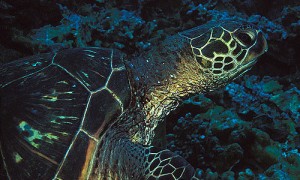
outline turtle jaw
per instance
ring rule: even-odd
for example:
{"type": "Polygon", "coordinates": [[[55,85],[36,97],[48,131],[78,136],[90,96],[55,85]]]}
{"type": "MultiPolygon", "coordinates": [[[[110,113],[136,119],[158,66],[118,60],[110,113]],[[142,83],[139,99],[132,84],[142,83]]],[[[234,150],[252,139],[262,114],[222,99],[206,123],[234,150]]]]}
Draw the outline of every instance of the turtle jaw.
{"type": "Polygon", "coordinates": [[[249,62],[241,67],[240,71],[235,74],[232,79],[233,80],[234,80],[242,76],[247,72],[252,69],[252,67],[256,64],[257,60],[257,58],[255,58],[249,62]]]}
{"type": "Polygon", "coordinates": [[[245,64],[243,65],[242,66],[240,70],[240,74],[243,74],[248,71],[255,65],[257,61],[257,57],[255,58],[254,58],[245,64]]]}
{"type": "Polygon", "coordinates": [[[253,59],[247,63],[243,65],[239,65],[239,67],[232,71],[228,73],[219,75],[220,76],[216,76],[213,78],[215,82],[220,82],[215,84],[218,84],[214,87],[210,86],[210,89],[207,91],[212,91],[219,88],[226,86],[229,83],[233,81],[242,76],[250,70],[252,69],[252,68],[256,63],[257,62],[257,58],[255,58],[253,59]]]}

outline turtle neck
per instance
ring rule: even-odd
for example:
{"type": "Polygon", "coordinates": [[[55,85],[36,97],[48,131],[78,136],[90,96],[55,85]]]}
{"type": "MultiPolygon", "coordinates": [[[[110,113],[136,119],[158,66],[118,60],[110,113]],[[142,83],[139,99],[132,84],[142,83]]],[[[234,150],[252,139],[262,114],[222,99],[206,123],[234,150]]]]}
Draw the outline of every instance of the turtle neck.
{"type": "Polygon", "coordinates": [[[178,36],[172,36],[171,38],[166,40],[162,44],[135,58],[127,64],[129,65],[133,87],[133,91],[137,99],[136,101],[141,103],[141,109],[146,119],[138,125],[137,130],[133,136],[134,141],[137,141],[143,144],[151,144],[154,134],[154,130],[159,122],[163,121],[168,114],[177,107],[182,99],[187,96],[204,91],[204,78],[198,63],[194,58],[188,42],[178,36]]]}

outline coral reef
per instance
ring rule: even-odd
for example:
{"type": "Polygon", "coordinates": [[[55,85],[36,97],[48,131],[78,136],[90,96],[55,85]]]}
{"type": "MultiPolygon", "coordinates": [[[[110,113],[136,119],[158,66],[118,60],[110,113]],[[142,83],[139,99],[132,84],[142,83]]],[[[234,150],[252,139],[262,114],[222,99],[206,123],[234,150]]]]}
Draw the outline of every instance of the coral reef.
{"type": "MultiPolygon", "coordinates": [[[[57,3],[50,1],[13,1],[1,1],[0,9],[3,11],[0,17],[0,21],[3,26],[1,33],[7,35],[1,44],[9,48],[16,48],[22,51],[27,50],[27,54],[31,54],[35,52],[48,51],[66,47],[97,46],[118,48],[127,53],[132,54],[148,48],[162,40],[167,35],[173,34],[184,29],[205,23],[211,20],[236,19],[242,19],[252,23],[262,28],[268,38],[270,46],[270,54],[275,59],[277,56],[280,47],[290,52],[288,56],[289,61],[295,61],[295,56],[298,52],[288,43],[282,44],[281,41],[290,41],[297,44],[299,36],[299,7],[292,1],[290,2],[291,6],[273,3],[274,8],[277,8],[281,16],[271,16],[262,9],[264,6],[269,8],[269,4],[264,2],[248,1],[220,1],[172,0],[163,1],[153,0],[141,0],[136,2],[126,1],[121,2],[117,1],[108,1],[104,0],[91,2],[79,1],[74,2],[66,0],[57,3]],[[47,7],[47,11],[36,11],[40,8],[42,9],[47,7]]],[[[282,61],[283,58],[280,57],[275,60],[282,61]]]]}
{"type": "Polygon", "coordinates": [[[246,76],[239,82],[234,82],[225,87],[225,92],[221,91],[206,95],[197,95],[185,101],[183,107],[192,106],[193,109],[198,109],[192,115],[189,111],[185,116],[178,118],[178,122],[173,122],[169,120],[173,127],[168,129],[168,148],[181,155],[198,168],[203,177],[215,179],[216,178],[224,178],[235,177],[238,179],[261,179],[265,178],[282,179],[299,179],[300,170],[300,137],[299,133],[300,97],[299,89],[291,83],[287,86],[284,78],[272,78],[267,76],[262,78],[253,75],[251,76],[246,76]]]}

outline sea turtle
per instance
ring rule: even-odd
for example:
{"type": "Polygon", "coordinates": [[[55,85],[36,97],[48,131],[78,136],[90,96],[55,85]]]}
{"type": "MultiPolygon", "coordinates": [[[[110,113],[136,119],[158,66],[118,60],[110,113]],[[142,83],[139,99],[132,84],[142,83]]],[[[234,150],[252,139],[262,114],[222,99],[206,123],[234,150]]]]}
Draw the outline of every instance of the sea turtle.
{"type": "Polygon", "coordinates": [[[124,54],[117,50],[94,47],[67,49],[54,53],[47,53],[25,58],[2,65],[0,70],[1,124],[1,156],[2,170],[9,179],[115,179],[196,179],[194,168],[183,158],[168,150],[153,146],[155,128],[170,112],[176,108],[181,100],[193,94],[210,91],[225,85],[251,68],[255,63],[257,58],[267,50],[267,44],[262,32],[254,26],[238,21],[227,21],[219,22],[213,21],[204,25],[177,34],[169,37],[159,45],[146,52],[127,60],[124,54]]]}

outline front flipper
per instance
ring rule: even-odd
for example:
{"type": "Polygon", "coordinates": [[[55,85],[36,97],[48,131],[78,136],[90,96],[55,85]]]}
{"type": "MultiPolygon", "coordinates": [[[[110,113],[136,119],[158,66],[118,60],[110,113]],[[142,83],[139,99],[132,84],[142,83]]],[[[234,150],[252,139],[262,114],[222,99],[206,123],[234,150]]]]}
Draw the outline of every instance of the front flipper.
{"type": "Polygon", "coordinates": [[[167,149],[162,150],[158,148],[154,147],[145,147],[145,154],[146,160],[145,165],[146,163],[145,172],[145,179],[149,180],[160,179],[164,179],[168,180],[173,179],[188,179],[186,180],[194,179],[198,179],[194,176],[195,172],[195,171],[193,167],[183,158],[167,149]]]}
{"type": "Polygon", "coordinates": [[[195,175],[195,170],[185,159],[169,150],[157,148],[153,146],[145,146],[131,142],[129,139],[122,138],[113,140],[109,138],[103,141],[98,150],[100,155],[99,160],[94,167],[93,173],[91,173],[90,179],[122,179],[139,180],[143,179],[150,180],[164,180],[178,180],[176,179],[185,180],[194,180],[198,179],[195,175]]]}

